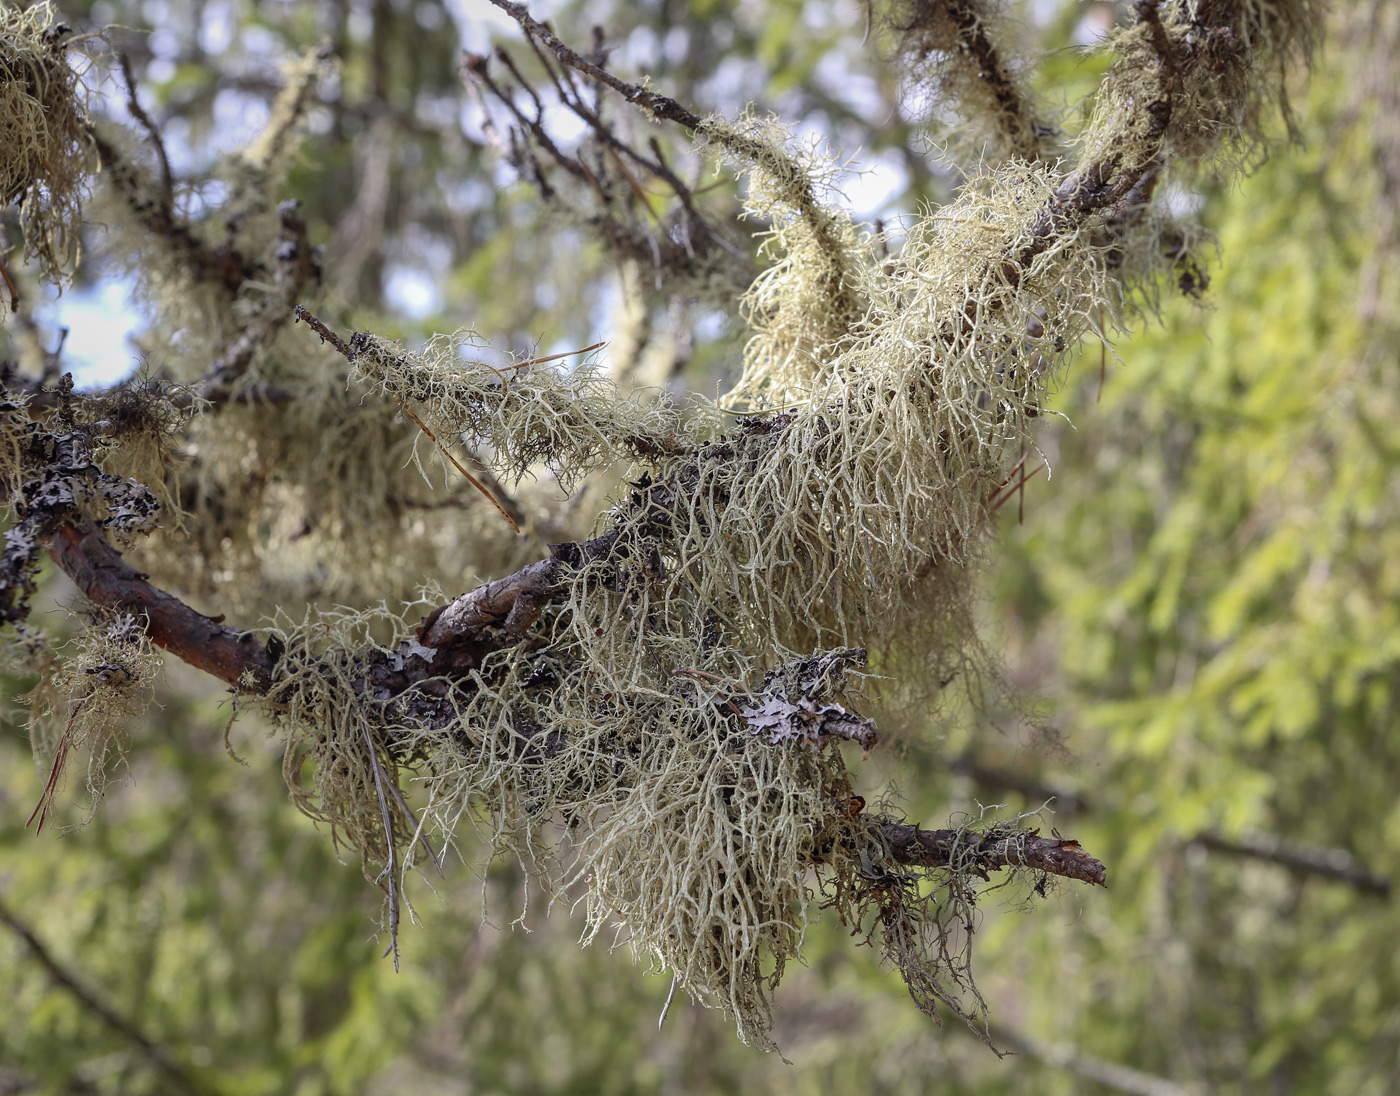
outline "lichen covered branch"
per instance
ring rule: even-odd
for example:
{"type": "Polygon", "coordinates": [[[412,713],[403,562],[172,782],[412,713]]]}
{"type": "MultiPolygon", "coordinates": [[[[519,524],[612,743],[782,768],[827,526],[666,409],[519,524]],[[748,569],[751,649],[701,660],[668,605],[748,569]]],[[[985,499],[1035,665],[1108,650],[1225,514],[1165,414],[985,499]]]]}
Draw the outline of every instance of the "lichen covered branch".
{"type": "Polygon", "coordinates": [[[203,383],[203,397],[214,402],[228,392],[247,369],[257,352],[266,348],[292,316],[294,308],[310,282],[319,276],[319,263],[307,236],[307,227],[295,201],[286,201],[278,207],[279,235],[275,256],[275,292],[259,301],[243,330],[213,363],[203,383]]]}
{"type": "Polygon", "coordinates": [[[1008,23],[997,0],[901,0],[890,5],[886,20],[894,36],[895,56],[906,71],[910,89],[932,99],[941,108],[955,110],[978,155],[1031,161],[1052,158],[1054,150],[1046,145],[1052,127],[1038,119],[1038,107],[1023,79],[1010,62],[1004,46],[1008,23]]]}
{"type": "MultiPolygon", "coordinates": [[[[523,28],[559,100],[583,122],[593,142],[568,153],[545,130],[546,105],[509,54],[463,60],[477,93],[509,114],[506,137],[487,115],[486,134],[551,203],[556,167],[597,201],[596,225],[628,264],[704,273],[725,245],[655,142],[633,146],[604,118],[602,88],[701,137],[747,176],[746,210],[767,226],[758,255],[769,264],[736,304],[752,331],[739,384],[721,403],[640,395],[600,370],[589,346],[570,362],[487,353],[473,331],[435,337],[412,352],[362,331],[345,338],[296,301],[317,273],[304,223],[271,195],[324,60],[312,53],[295,68],[265,134],[235,163],[221,246],[105,133],[91,137],[132,226],[148,235],[167,326],[197,345],[199,389],[143,381],[113,396],[21,390],[0,407],[0,472],[11,517],[0,574],[0,618],[23,625],[44,549],[109,620],[107,646],[153,663],[151,641],[234,688],[285,736],[284,775],[297,805],[363,858],[367,876],[386,892],[391,945],[396,943],[403,879],[424,839],[474,819],[493,853],[519,856],[553,898],[587,892],[585,940],[625,921],[635,948],[698,999],[730,1010],[744,1039],[771,1049],[769,992],[799,949],[814,902],[879,941],[925,1012],[947,1008],[987,1032],[968,952],[980,886],[995,870],[1105,884],[1105,867],[1073,841],[1002,823],[924,830],[856,795],[841,743],[874,749],[877,728],[856,710],[867,649],[883,675],[944,683],[989,672],[975,632],[972,569],[993,513],[1021,484],[1041,401],[1081,336],[1124,318],[1138,289],[1189,252],[1152,201],[1164,175],[1249,154],[1259,104],[1276,86],[1259,72],[1304,36],[1307,5],[1249,0],[1138,0],[1072,171],[1053,163],[988,2],[917,5],[941,36],[923,45],[1005,145],[945,208],[911,219],[894,254],[836,202],[836,157],[753,109],[727,123],[617,78],[509,0],[496,0],[523,28]],[[278,545],[354,572],[354,608],[321,608],[353,579],[308,593],[300,622],[279,610],[262,639],[199,613],[161,587],[200,589],[178,574],[155,583],[119,555],[167,520],[193,529],[191,561],[224,583],[269,576],[278,545]],[[536,478],[564,497],[609,477],[614,498],[588,532],[573,527],[548,552],[516,542],[508,563],[482,564],[466,542],[489,531],[428,528],[398,473],[410,466],[435,491],[452,467],[491,497],[536,478]],[[460,595],[419,594],[426,616],[373,603],[393,569],[431,576],[428,566],[352,567],[408,532],[465,549],[453,570],[497,576],[460,595]],[[333,350],[278,356],[289,316],[304,321],[333,350]],[[285,417],[235,400],[270,383],[297,391],[285,417]],[[398,789],[412,771],[428,800],[416,817],[398,789]],[[165,470],[184,454],[199,472],[170,490],[165,470]],[[671,215],[656,214],[646,179],[671,187],[671,215]],[[453,454],[464,449],[488,467],[490,488],[453,454]],[[288,499],[306,504],[302,530],[281,512],[288,499]],[[227,406],[201,419],[198,392],[227,406]]],[[[94,720],[86,683],[69,690],[53,771],[94,720]]],[[[126,663],[104,656],[92,666],[115,681],[126,663]]],[[[175,557],[167,540],[150,553],[152,572],[175,557]]]]}
{"type": "Polygon", "coordinates": [[[208,246],[183,218],[177,216],[170,199],[165,196],[158,185],[146,177],[144,171],[122,152],[114,141],[99,131],[93,131],[92,140],[110,185],[127,206],[131,216],[153,240],[160,241],[177,264],[193,280],[216,286],[232,296],[244,283],[263,273],[259,264],[236,248],[225,245],[208,246]]]}
{"type": "Polygon", "coordinates": [[[44,547],[93,605],[138,614],[153,642],[197,668],[244,692],[264,692],[270,682],[275,661],[272,651],[249,631],[237,629],[197,612],[172,595],[152,585],[139,571],[127,564],[94,527],[63,523],[46,536],[44,547]]]}
{"type": "Polygon", "coordinates": [[[1102,886],[1106,886],[1106,870],[1103,863],[1089,855],[1077,841],[1057,837],[1043,837],[1036,831],[994,828],[979,833],[957,829],[923,830],[911,825],[885,824],[879,828],[898,863],[926,867],[942,867],[957,863],[975,872],[983,873],[1009,867],[1021,867],[1102,886]]]}

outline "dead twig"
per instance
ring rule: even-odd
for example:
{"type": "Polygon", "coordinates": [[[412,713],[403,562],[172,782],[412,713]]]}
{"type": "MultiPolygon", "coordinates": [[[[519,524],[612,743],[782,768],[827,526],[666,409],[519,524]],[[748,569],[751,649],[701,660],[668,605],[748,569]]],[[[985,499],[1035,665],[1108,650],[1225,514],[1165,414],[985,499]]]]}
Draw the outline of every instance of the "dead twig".
{"type": "Polygon", "coordinates": [[[161,189],[167,203],[173,202],[173,178],[169,160],[162,136],[157,126],[139,102],[137,95],[137,85],[131,69],[130,58],[126,52],[118,52],[117,57],[119,65],[127,90],[127,109],[146,132],[156,154],[160,171],[161,189]]]}

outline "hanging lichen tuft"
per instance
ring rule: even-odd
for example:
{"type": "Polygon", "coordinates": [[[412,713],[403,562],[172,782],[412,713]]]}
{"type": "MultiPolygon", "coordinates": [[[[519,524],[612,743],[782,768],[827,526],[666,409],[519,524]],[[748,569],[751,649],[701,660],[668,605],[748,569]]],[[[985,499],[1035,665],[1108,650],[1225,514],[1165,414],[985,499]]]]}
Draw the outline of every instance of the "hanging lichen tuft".
{"type": "Polygon", "coordinates": [[[47,673],[28,698],[31,708],[28,730],[35,759],[46,776],[42,793],[29,821],[42,829],[53,808],[54,800],[75,766],[84,771],[85,786],[92,800],[84,824],[91,819],[115,766],[125,761],[128,727],[148,710],[153,700],[153,686],[163,665],[139,619],[127,613],[112,617],[98,616],[81,627],[65,647],[62,657],[47,662],[47,673]]]}
{"type": "Polygon", "coordinates": [[[0,5],[0,208],[17,205],[27,254],[38,259],[43,277],[59,285],[67,284],[80,255],[83,198],[98,164],[86,117],[86,88],[70,59],[71,28],[59,22],[52,2],[45,0],[28,7],[0,5]]]}

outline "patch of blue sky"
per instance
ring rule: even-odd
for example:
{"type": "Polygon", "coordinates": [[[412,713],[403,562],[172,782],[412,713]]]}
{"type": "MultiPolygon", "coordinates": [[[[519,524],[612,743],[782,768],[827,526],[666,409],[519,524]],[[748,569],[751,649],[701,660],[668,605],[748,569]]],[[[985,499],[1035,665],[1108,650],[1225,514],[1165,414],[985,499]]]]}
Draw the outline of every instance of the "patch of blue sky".
{"type": "Polygon", "coordinates": [[[140,366],[140,352],[132,340],[143,321],[130,302],[131,287],[127,279],[105,279],[88,287],[71,289],[60,295],[49,289],[35,312],[47,350],[54,350],[63,328],[68,330],[63,343],[63,367],[73,373],[75,384],[81,388],[105,387],[116,383],[133,373],[140,366]]]}

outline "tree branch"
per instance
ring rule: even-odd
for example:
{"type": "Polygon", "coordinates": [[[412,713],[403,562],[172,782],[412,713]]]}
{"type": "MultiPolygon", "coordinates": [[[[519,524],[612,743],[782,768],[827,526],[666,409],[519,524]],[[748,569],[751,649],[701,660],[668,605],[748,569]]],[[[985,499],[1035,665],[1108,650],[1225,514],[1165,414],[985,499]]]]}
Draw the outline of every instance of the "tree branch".
{"type": "Polygon", "coordinates": [[[167,204],[173,202],[173,177],[167,152],[159,129],[140,103],[137,94],[137,84],[132,72],[130,58],[126,52],[118,52],[117,59],[128,93],[128,110],[145,131],[156,154],[160,170],[161,190],[167,204]]]}
{"type": "Polygon", "coordinates": [[[63,523],[43,539],[46,550],[89,600],[99,606],[131,612],[141,618],[153,642],[191,665],[214,676],[242,692],[261,693],[270,685],[277,654],[250,633],[224,625],[221,620],[207,617],[150,583],[145,575],[132,568],[89,521],[81,526],[63,523]]]}
{"type": "Polygon", "coordinates": [[[999,1027],[992,1032],[992,1041],[1010,1050],[1039,1060],[1049,1066],[1067,1071],[1080,1077],[1129,1096],[1197,1096],[1201,1091],[1198,1086],[1184,1084],[1097,1057],[1081,1054],[1067,1046],[1042,1044],[1018,1032],[999,1027]]]}
{"type": "MultiPolygon", "coordinates": [[[[401,695],[417,682],[443,677],[459,678],[479,666],[487,653],[519,643],[555,595],[564,589],[563,573],[610,552],[617,534],[610,533],[586,542],[554,546],[552,556],[470,591],[429,614],[413,637],[397,649],[402,669],[391,669],[391,659],[374,660],[367,670],[367,683],[381,702],[401,695]]],[[[136,614],[155,644],[243,692],[262,693],[268,689],[279,652],[245,632],[204,616],[150,583],[124,561],[95,528],[64,525],[45,540],[53,558],[94,604],[136,614]]],[[[963,830],[922,830],[913,825],[883,824],[879,829],[899,864],[923,867],[959,866],[980,874],[1009,867],[1021,867],[1106,886],[1105,865],[1088,855],[1077,842],[1003,827],[979,834],[963,830]]],[[[822,733],[873,744],[874,734],[861,720],[834,718],[822,733]]]]}
{"type": "Polygon", "coordinates": [[[985,15],[972,0],[946,0],[945,9],[957,28],[959,39],[974,65],[977,77],[990,96],[996,107],[997,128],[1014,154],[1030,159],[1041,159],[1044,150],[1029,103],[1005,64],[1000,52],[988,33],[985,15]]]}
{"type": "MultiPolygon", "coordinates": [[[[1390,879],[1371,870],[1345,849],[1299,843],[1277,834],[1252,832],[1231,840],[1214,831],[1206,831],[1190,839],[1187,844],[1234,856],[1266,860],[1301,875],[1313,875],[1349,885],[1364,893],[1386,899],[1394,888],[1390,879]]],[[[1085,813],[1095,809],[1092,801],[1077,791],[1048,784],[1029,775],[984,764],[972,757],[965,756],[950,761],[950,769],[995,792],[1010,791],[1020,794],[1031,803],[1053,801],[1057,814],[1085,813]]]]}
{"type": "Polygon", "coordinates": [[[281,203],[278,208],[279,239],[276,251],[276,293],[260,301],[244,329],[228,346],[208,371],[202,385],[204,398],[217,401],[250,366],[258,350],[267,346],[293,315],[293,309],[308,283],[321,274],[315,253],[308,239],[306,222],[298,213],[299,202],[293,200],[281,203]]]}
{"type": "Polygon", "coordinates": [[[148,1037],[130,1021],[117,1014],[90,991],[52,955],[27,923],[16,916],[0,899],[0,921],[17,935],[33,957],[45,970],[54,983],[74,997],[80,1005],[129,1042],[180,1091],[200,1096],[210,1091],[173,1060],[167,1051],[148,1037]]]}
{"type": "Polygon", "coordinates": [[[1041,136],[1052,131],[1036,123],[1030,98],[1007,64],[988,26],[1004,22],[997,3],[986,0],[909,0],[896,6],[899,14],[891,21],[898,38],[896,53],[910,70],[915,86],[931,83],[943,99],[950,100],[979,136],[999,142],[1005,155],[1030,160],[1048,159],[1041,136]]]}
{"type": "Polygon", "coordinates": [[[995,828],[981,834],[962,829],[922,830],[912,825],[886,824],[880,826],[880,832],[888,843],[897,862],[907,865],[926,867],[960,866],[983,875],[990,871],[1010,867],[1024,867],[1106,887],[1106,869],[1102,862],[1088,855],[1078,842],[1070,839],[1040,837],[1037,831],[1023,831],[1012,828],[995,828]]]}
{"type": "Polygon", "coordinates": [[[1392,890],[1391,880],[1370,871],[1346,850],[1292,842],[1278,835],[1263,833],[1249,833],[1235,839],[1228,839],[1216,832],[1208,831],[1193,838],[1190,843],[1214,851],[1236,856],[1262,859],[1282,866],[1298,874],[1319,876],[1347,884],[1362,892],[1384,899],[1390,898],[1392,890]]]}
{"type": "Polygon", "coordinates": [[[623,81],[595,63],[579,55],[558,38],[548,26],[533,19],[524,4],[503,0],[490,1],[515,19],[529,36],[542,42],[551,49],[561,63],[608,85],[630,102],[656,118],[673,121],[695,131],[703,120],[671,98],[651,92],[643,87],[623,81]]]}
{"type": "Polygon", "coordinates": [[[93,131],[94,146],[115,190],[127,204],[133,218],[154,237],[161,239],[198,280],[222,286],[230,294],[236,293],[245,282],[261,273],[260,264],[248,259],[232,247],[208,247],[187,224],[177,217],[170,203],[142,177],[143,173],[123,156],[118,149],[99,133],[93,131]]]}

